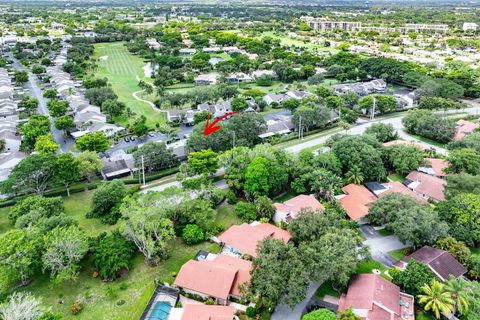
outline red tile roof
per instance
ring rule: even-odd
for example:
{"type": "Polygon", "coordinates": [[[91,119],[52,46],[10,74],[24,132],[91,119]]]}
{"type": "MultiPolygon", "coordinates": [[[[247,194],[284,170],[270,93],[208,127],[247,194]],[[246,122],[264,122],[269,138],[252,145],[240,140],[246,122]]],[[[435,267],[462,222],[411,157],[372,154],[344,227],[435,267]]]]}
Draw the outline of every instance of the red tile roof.
{"type": "Polygon", "coordinates": [[[320,210],[325,210],[324,206],[312,195],[299,195],[282,203],[274,203],[273,205],[277,211],[283,212],[284,214],[290,213],[291,219],[295,219],[295,218],[302,209],[310,209],[315,211],[320,210]]]}
{"type": "Polygon", "coordinates": [[[445,200],[444,191],[446,181],[437,177],[431,176],[427,174],[416,171],[412,171],[405,179],[412,181],[406,185],[416,193],[420,195],[425,196],[434,200],[441,201],[445,200]]]}
{"type": "Polygon", "coordinates": [[[342,188],[343,191],[346,195],[339,200],[341,205],[345,210],[347,214],[352,220],[356,220],[360,219],[364,217],[368,214],[369,205],[377,200],[377,197],[373,194],[365,187],[361,185],[350,184],[342,188]]]}
{"type": "Polygon", "coordinates": [[[220,299],[227,300],[230,294],[238,296],[240,294],[238,290],[239,285],[250,280],[250,276],[249,271],[251,267],[251,262],[246,260],[230,257],[223,255],[219,255],[213,260],[204,260],[198,261],[194,260],[190,260],[182,266],[175,280],[175,285],[179,287],[191,290],[213,297],[220,299]]]}
{"type": "Polygon", "coordinates": [[[445,160],[441,159],[431,158],[425,158],[425,159],[430,165],[434,172],[436,176],[441,177],[448,175],[444,172],[445,169],[449,167],[449,162],[445,160]]]}
{"type": "Polygon", "coordinates": [[[267,223],[263,223],[255,225],[245,223],[241,225],[234,225],[232,226],[218,237],[221,242],[227,245],[235,248],[244,254],[247,254],[253,257],[256,257],[256,251],[258,243],[265,239],[266,237],[270,237],[284,241],[286,243],[290,240],[291,236],[289,232],[267,223]]]}
{"type": "Polygon", "coordinates": [[[394,140],[392,141],[391,141],[383,143],[384,148],[385,147],[389,147],[391,146],[400,145],[415,146],[419,148],[424,151],[431,149],[426,145],[422,143],[414,141],[400,140],[394,140]]]}
{"type": "Polygon", "coordinates": [[[185,304],[183,314],[181,320],[230,320],[234,319],[234,307],[230,306],[208,305],[198,304],[185,304]]]}
{"type": "Polygon", "coordinates": [[[347,294],[342,295],[339,302],[339,310],[345,310],[351,307],[365,319],[374,320],[393,320],[399,319],[404,313],[410,316],[406,319],[413,320],[414,318],[413,314],[414,302],[413,297],[401,293],[399,287],[377,275],[373,274],[360,274],[352,277],[347,294]],[[399,303],[408,302],[408,309],[399,303]]]}
{"type": "Polygon", "coordinates": [[[471,133],[476,129],[480,127],[480,125],[477,124],[469,121],[463,120],[458,120],[457,122],[457,126],[456,133],[454,139],[455,141],[461,140],[467,135],[471,133]]]}
{"type": "Polygon", "coordinates": [[[446,251],[428,246],[425,246],[420,249],[416,251],[408,256],[404,257],[398,265],[402,268],[405,267],[408,262],[412,259],[425,264],[429,266],[434,273],[444,282],[450,275],[457,277],[464,275],[468,270],[450,254],[446,251]]]}
{"type": "Polygon", "coordinates": [[[396,182],[391,182],[381,184],[388,189],[388,190],[378,195],[379,199],[389,194],[394,193],[401,193],[401,194],[410,196],[414,198],[423,204],[428,204],[428,201],[427,201],[423,198],[404,185],[403,183],[394,181],[396,182]]]}

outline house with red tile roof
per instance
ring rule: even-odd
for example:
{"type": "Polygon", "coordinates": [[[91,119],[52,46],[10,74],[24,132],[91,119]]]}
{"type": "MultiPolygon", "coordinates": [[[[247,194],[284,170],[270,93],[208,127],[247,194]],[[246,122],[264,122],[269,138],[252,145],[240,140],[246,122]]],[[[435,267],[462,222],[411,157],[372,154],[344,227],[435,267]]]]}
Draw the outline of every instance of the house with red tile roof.
{"type": "Polygon", "coordinates": [[[399,193],[410,196],[414,198],[422,204],[428,204],[428,202],[423,198],[415,193],[410,189],[400,182],[394,181],[390,181],[392,182],[385,183],[371,182],[364,185],[379,198],[385,197],[387,195],[393,193],[399,193]]]}
{"type": "Polygon", "coordinates": [[[446,251],[428,246],[425,246],[409,255],[404,257],[399,261],[395,263],[396,267],[402,270],[405,269],[411,259],[413,259],[428,266],[433,273],[442,281],[448,280],[449,276],[453,276],[457,278],[463,276],[468,270],[449,253],[446,251]]]}
{"type": "Polygon", "coordinates": [[[445,200],[444,189],[446,185],[446,181],[437,177],[429,175],[428,174],[416,171],[414,171],[408,174],[404,183],[407,187],[417,194],[425,199],[431,199],[437,201],[441,201],[445,200]]]}
{"type": "Polygon", "coordinates": [[[445,169],[447,169],[450,165],[448,161],[442,159],[430,158],[426,158],[423,160],[427,163],[425,165],[418,168],[417,170],[424,173],[441,178],[445,177],[447,174],[445,173],[445,169]]]}
{"type": "Polygon", "coordinates": [[[342,294],[339,301],[339,310],[346,310],[351,307],[353,312],[364,320],[415,320],[414,309],[414,297],[408,294],[401,292],[399,287],[378,275],[372,274],[359,274],[352,277],[346,294],[342,294]]]}
{"type": "Polygon", "coordinates": [[[287,231],[268,223],[262,223],[254,222],[251,224],[244,223],[241,225],[233,225],[218,237],[218,239],[223,246],[223,252],[229,255],[240,256],[247,254],[254,258],[258,255],[256,253],[257,245],[267,237],[281,240],[287,243],[291,238],[291,234],[287,231]]]}
{"type": "Polygon", "coordinates": [[[184,320],[233,320],[235,317],[235,309],[231,306],[206,305],[202,304],[185,304],[181,310],[180,314],[176,315],[175,319],[184,320]]]}
{"type": "Polygon", "coordinates": [[[454,138],[454,140],[458,141],[463,139],[466,136],[470,134],[480,127],[480,125],[469,121],[463,120],[458,120],[457,123],[456,132],[454,138]]]}
{"type": "Polygon", "coordinates": [[[250,261],[245,260],[225,255],[215,255],[209,254],[205,259],[199,260],[190,260],[182,266],[175,280],[174,285],[188,293],[198,295],[205,299],[212,298],[219,304],[225,305],[231,297],[238,298],[242,296],[239,289],[240,285],[250,281],[250,271],[252,264],[250,261]]]}
{"type": "Polygon", "coordinates": [[[282,203],[274,203],[275,213],[273,219],[274,223],[285,222],[289,222],[297,217],[298,214],[303,210],[323,211],[325,209],[323,205],[312,195],[299,195],[282,203]]]}
{"type": "Polygon", "coordinates": [[[352,220],[361,222],[362,219],[368,214],[369,206],[377,200],[377,197],[373,194],[363,185],[350,184],[342,188],[344,194],[337,197],[342,207],[350,218],[352,220]]]}
{"type": "Polygon", "coordinates": [[[424,151],[426,151],[430,150],[430,147],[422,143],[414,141],[410,141],[398,139],[399,140],[395,140],[383,143],[383,146],[387,148],[393,146],[397,145],[414,146],[419,148],[424,151]]]}

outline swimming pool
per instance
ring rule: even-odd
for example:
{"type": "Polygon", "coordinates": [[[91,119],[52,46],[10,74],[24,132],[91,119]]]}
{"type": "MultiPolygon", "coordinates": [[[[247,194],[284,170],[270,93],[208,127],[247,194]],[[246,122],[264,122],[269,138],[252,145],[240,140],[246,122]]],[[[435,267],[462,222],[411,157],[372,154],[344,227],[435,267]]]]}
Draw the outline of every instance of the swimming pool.
{"type": "Polygon", "coordinates": [[[153,320],[165,320],[167,319],[169,314],[172,307],[168,302],[157,302],[152,306],[151,311],[149,317],[146,319],[153,320]]]}

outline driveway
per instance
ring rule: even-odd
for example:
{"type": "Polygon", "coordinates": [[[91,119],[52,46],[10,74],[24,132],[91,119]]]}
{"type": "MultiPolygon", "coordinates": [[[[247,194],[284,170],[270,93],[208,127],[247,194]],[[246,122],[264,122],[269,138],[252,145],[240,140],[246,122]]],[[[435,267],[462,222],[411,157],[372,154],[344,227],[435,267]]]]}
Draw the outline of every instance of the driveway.
{"type": "Polygon", "coordinates": [[[398,237],[394,235],[386,236],[382,236],[372,227],[368,225],[362,225],[360,228],[361,232],[363,233],[367,240],[364,241],[364,245],[369,247],[372,258],[377,261],[388,267],[392,267],[396,260],[391,257],[388,252],[409,247],[411,246],[400,241],[398,237]]]}
{"type": "Polygon", "coordinates": [[[305,299],[301,302],[292,310],[289,306],[282,304],[278,305],[275,310],[271,317],[271,320],[299,320],[301,317],[304,310],[314,295],[320,284],[319,282],[313,282],[309,287],[305,299]]]}

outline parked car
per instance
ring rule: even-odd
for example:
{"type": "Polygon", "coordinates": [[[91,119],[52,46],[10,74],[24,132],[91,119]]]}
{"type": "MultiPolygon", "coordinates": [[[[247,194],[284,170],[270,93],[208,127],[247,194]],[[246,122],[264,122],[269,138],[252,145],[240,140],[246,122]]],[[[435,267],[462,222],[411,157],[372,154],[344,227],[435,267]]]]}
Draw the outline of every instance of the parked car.
{"type": "Polygon", "coordinates": [[[130,138],[129,137],[125,137],[124,140],[126,142],[130,142],[130,138]]]}

